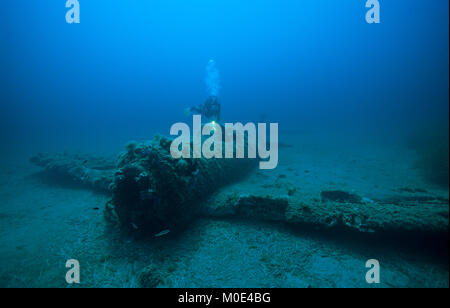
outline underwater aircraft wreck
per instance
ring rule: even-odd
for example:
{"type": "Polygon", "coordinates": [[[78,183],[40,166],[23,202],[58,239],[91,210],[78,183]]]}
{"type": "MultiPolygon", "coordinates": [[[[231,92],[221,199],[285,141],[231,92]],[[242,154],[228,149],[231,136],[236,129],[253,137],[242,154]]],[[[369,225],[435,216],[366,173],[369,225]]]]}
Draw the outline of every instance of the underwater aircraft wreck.
{"type": "Polygon", "coordinates": [[[335,235],[336,231],[371,236],[417,240],[448,248],[448,233],[449,199],[424,193],[402,194],[373,200],[343,191],[324,191],[315,199],[308,199],[287,182],[282,181],[286,177],[276,169],[270,171],[276,183],[267,191],[261,191],[261,184],[261,172],[268,172],[258,170],[258,159],[174,159],[170,153],[171,138],[157,135],[153,140],[141,143],[131,142],[117,160],[110,158],[96,158],[79,154],[39,154],[31,158],[32,163],[43,168],[45,176],[82,185],[88,189],[96,190],[111,196],[104,209],[105,220],[127,234],[149,237],[158,237],[183,231],[191,222],[200,217],[235,217],[252,221],[263,221],[280,222],[296,228],[329,233],[335,235]]]}
{"type": "MultiPolygon", "coordinates": [[[[271,168],[269,176],[261,173],[269,170],[257,170],[262,160],[249,157],[238,158],[239,149],[257,148],[248,133],[244,140],[231,139],[231,155],[227,156],[226,145],[227,138],[217,134],[225,145],[218,155],[206,158],[199,155],[195,158],[195,144],[200,150],[208,139],[202,140],[201,121],[197,123],[199,144],[195,142],[195,121],[194,128],[193,149],[184,140],[191,141],[191,133],[185,134],[175,139],[157,135],[152,140],[140,143],[130,142],[123,153],[117,158],[98,158],[77,154],[39,154],[31,158],[32,163],[42,168],[48,177],[77,184],[112,196],[103,209],[105,220],[125,233],[142,236],[159,237],[180,232],[198,217],[236,217],[253,221],[281,222],[297,228],[326,231],[336,235],[336,230],[360,234],[385,236],[390,239],[395,237],[428,240],[448,248],[449,196],[430,195],[425,192],[404,193],[372,199],[344,191],[325,189],[313,198],[306,197],[294,186],[282,180],[287,177],[280,170],[271,168]],[[173,142],[182,148],[188,155],[173,156],[173,142]],[[263,177],[275,183],[261,183],[263,177]]],[[[189,113],[199,113],[212,121],[220,119],[220,105],[217,99],[219,88],[219,74],[214,60],[209,60],[206,81],[208,98],[204,105],[189,108],[189,113]]],[[[271,127],[269,143],[277,141],[276,153],[259,157],[278,163],[278,135],[271,127]]],[[[186,124],[184,130],[190,132],[186,124]]],[[[182,127],[174,131],[184,131],[182,127]]]]}
{"type": "Polygon", "coordinates": [[[117,223],[121,229],[146,234],[156,234],[164,230],[177,231],[183,228],[197,216],[201,205],[205,198],[222,186],[247,175],[257,164],[257,160],[243,159],[174,159],[170,152],[171,139],[157,135],[150,143],[130,144],[126,152],[119,157],[117,168],[111,187],[112,197],[111,201],[107,203],[105,210],[105,218],[110,222],[117,223]]]}
{"type": "Polygon", "coordinates": [[[112,199],[106,204],[104,213],[107,221],[120,227],[120,229],[132,233],[146,234],[154,235],[164,230],[169,230],[173,233],[183,228],[198,215],[201,204],[212,192],[227,184],[244,177],[257,166],[258,161],[254,159],[174,159],[170,153],[171,139],[157,135],[150,142],[138,143],[132,142],[127,145],[125,152],[120,155],[116,164],[109,160],[88,158],[77,155],[60,154],[52,155],[39,154],[31,158],[32,163],[44,168],[47,175],[51,177],[62,179],[83,185],[88,188],[113,195],[112,199]]]}

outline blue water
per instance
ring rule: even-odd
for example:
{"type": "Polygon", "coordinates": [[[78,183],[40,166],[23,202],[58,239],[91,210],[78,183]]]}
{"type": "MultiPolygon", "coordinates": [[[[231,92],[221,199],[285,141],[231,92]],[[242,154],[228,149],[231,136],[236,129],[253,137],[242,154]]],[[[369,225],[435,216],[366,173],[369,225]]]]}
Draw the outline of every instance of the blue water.
{"type": "MultiPolygon", "coordinates": [[[[401,243],[408,252],[398,252],[396,243],[362,244],[352,237],[336,240],[332,234],[316,235],[314,226],[300,235],[288,228],[253,221],[203,220],[186,230],[181,239],[150,243],[106,238],[102,210],[110,196],[94,193],[85,187],[72,186],[59,179],[48,179],[41,169],[30,164],[29,158],[37,153],[84,152],[107,157],[119,153],[130,140],[149,140],[156,133],[167,135],[174,122],[192,122],[185,109],[202,103],[211,95],[217,95],[221,104],[222,122],[279,122],[280,166],[270,174],[256,171],[244,185],[234,187],[238,195],[256,189],[263,193],[292,194],[299,205],[321,205],[322,190],[343,190],[358,194],[366,204],[384,204],[408,202],[418,196],[421,204],[408,207],[422,240],[420,226],[437,232],[432,236],[449,241],[446,223],[448,219],[449,31],[449,0],[381,0],[381,23],[367,24],[365,0],[80,0],[80,24],[66,23],[66,0],[2,0],[0,11],[0,286],[66,286],[64,261],[78,257],[85,268],[85,286],[134,286],[137,273],[155,260],[169,260],[161,265],[169,277],[163,286],[270,286],[367,286],[363,279],[365,259],[379,257],[387,269],[388,286],[448,286],[448,248],[423,249],[414,241],[401,243]],[[432,201],[443,209],[426,212],[421,206],[431,208],[432,201]],[[204,263],[218,270],[203,268],[204,263]],[[222,274],[221,267],[231,271],[222,274]]],[[[365,215],[384,221],[377,212],[365,215]]]]}
{"type": "Polygon", "coordinates": [[[205,69],[209,59],[214,59],[220,72],[222,110],[224,121],[256,121],[262,118],[280,124],[280,130],[326,130],[346,127],[349,131],[360,132],[365,129],[385,135],[393,131],[405,131],[435,120],[448,121],[448,45],[448,1],[381,1],[381,24],[367,24],[365,20],[365,1],[259,1],[215,0],[175,1],[80,1],[81,24],[66,24],[65,19],[66,9],[63,1],[17,1],[4,1],[0,9],[1,73],[0,136],[7,152],[33,148],[109,147],[124,143],[130,139],[147,139],[156,131],[167,134],[171,124],[186,120],[182,111],[187,107],[201,103],[206,99],[205,69]]]}

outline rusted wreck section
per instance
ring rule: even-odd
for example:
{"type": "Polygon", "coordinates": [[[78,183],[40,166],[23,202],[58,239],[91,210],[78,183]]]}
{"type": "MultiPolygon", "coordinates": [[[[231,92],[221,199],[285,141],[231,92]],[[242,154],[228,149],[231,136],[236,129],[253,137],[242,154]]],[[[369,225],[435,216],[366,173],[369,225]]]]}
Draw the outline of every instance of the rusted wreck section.
{"type": "Polygon", "coordinates": [[[105,207],[105,217],[108,221],[116,223],[123,230],[134,233],[153,235],[164,231],[177,232],[198,216],[204,201],[210,194],[227,184],[244,177],[257,166],[257,161],[249,159],[174,159],[170,153],[170,145],[172,140],[165,137],[157,136],[151,142],[138,144],[132,143],[127,146],[127,151],[119,157],[117,168],[111,189],[112,193],[112,199],[105,207]]]}
{"type": "Polygon", "coordinates": [[[100,158],[82,154],[74,154],[62,153],[60,154],[37,154],[30,159],[31,162],[36,165],[43,168],[46,176],[56,180],[80,185],[90,189],[107,193],[110,193],[111,185],[113,183],[116,163],[114,159],[100,158]]]}
{"type": "Polygon", "coordinates": [[[128,144],[125,152],[121,154],[116,162],[106,159],[89,157],[81,155],[58,154],[54,155],[39,154],[31,158],[31,162],[43,168],[48,176],[64,179],[83,185],[88,188],[105,192],[112,195],[112,199],[106,204],[104,213],[107,221],[120,227],[123,231],[147,235],[152,235],[169,230],[173,233],[181,229],[198,216],[204,201],[212,193],[227,184],[243,178],[253,169],[257,166],[257,159],[174,159],[170,153],[171,139],[157,135],[153,140],[139,144],[134,142],[128,144]]]}
{"type": "Polygon", "coordinates": [[[156,137],[151,141],[139,144],[131,142],[118,159],[91,158],[84,155],[71,155],[67,154],[47,155],[41,154],[32,158],[32,162],[44,168],[46,174],[85,185],[88,188],[103,191],[112,196],[104,211],[106,220],[118,226],[124,231],[135,234],[153,235],[177,232],[199,216],[214,217],[236,217],[253,221],[261,220],[286,223],[296,227],[311,227],[315,230],[331,232],[338,230],[345,230],[356,233],[377,234],[405,234],[417,239],[417,235],[430,234],[432,239],[448,243],[448,219],[449,215],[448,196],[440,196],[424,191],[395,191],[392,196],[373,200],[361,197],[356,194],[338,190],[322,191],[312,195],[302,191],[280,175],[270,187],[263,183],[257,172],[251,172],[257,165],[257,161],[245,159],[173,159],[169,152],[171,140],[164,137],[156,137]],[[220,189],[229,184],[226,189],[220,189]]]}

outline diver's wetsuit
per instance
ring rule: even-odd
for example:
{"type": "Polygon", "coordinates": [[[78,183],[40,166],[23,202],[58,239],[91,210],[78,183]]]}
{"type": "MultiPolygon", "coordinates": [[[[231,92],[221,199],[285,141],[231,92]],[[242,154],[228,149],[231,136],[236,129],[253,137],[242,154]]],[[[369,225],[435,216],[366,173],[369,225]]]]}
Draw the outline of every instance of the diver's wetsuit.
{"type": "Polygon", "coordinates": [[[200,114],[208,118],[209,120],[219,122],[220,120],[220,104],[219,104],[217,96],[210,96],[205,102],[204,104],[189,108],[192,113],[200,114]]]}

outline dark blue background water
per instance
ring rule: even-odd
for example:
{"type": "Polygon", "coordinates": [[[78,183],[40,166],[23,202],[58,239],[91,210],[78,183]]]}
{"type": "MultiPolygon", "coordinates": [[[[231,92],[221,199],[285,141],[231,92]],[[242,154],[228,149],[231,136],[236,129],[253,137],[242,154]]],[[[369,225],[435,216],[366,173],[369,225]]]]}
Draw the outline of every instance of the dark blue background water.
{"type": "Polygon", "coordinates": [[[81,24],[66,24],[65,0],[2,0],[0,7],[0,134],[3,154],[10,152],[73,148],[89,148],[93,150],[120,147],[128,140],[150,138],[156,130],[167,135],[173,122],[189,120],[183,116],[183,108],[202,102],[206,97],[204,81],[206,65],[209,59],[215,59],[221,75],[221,97],[224,121],[279,121],[281,133],[289,131],[311,131],[345,129],[356,134],[365,131],[387,136],[389,131],[404,132],[429,122],[448,121],[449,43],[448,0],[381,1],[381,24],[367,24],[365,20],[365,0],[258,1],[254,0],[176,0],[128,1],[80,0],[81,24]]]}

